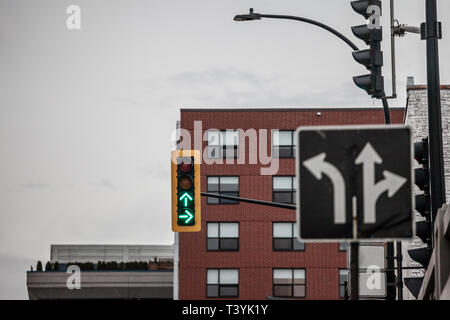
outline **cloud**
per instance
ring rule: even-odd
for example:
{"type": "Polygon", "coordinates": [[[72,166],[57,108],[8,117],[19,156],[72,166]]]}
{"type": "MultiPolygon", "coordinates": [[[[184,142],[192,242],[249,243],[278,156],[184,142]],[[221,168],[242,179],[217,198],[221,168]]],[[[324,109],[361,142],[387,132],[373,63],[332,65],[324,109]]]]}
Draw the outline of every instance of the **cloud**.
{"type": "Polygon", "coordinates": [[[114,190],[116,189],[114,185],[112,184],[110,180],[106,179],[102,179],[99,181],[93,181],[89,182],[89,185],[95,187],[104,188],[114,190]]]}
{"type": "Polygon", "coordinates": [[[350,76],[347,82],[332,82],[325,84],[321,83],[322,79],[311,79],[307,83],[301,75],[288,76],[280,74],[269,76],[259,72],[254,72],[233,68],[215,68],[199,71],[185,71],[170,76],[148,79],[130,85],[127,96],[119,98],[120,102],[128,101],[127,105],[138,105],[144,107],[156,107],[160,109],[166,109],[213,107],[239,108],[276,107],[324,107],[371,106],[372,102],[365,93],[355,87],[350,76]]]}
{"type": "Polygon", "coordinates": [[[196,84],[204,86],[205,85],[218,83],[221,84],[226,83],[230,84],[233,83],[246,84],[256,88],[262,88],[262,80],[266,81],[274,78],[264,78],[254,73],[249,72],[232,68],[223,69],[221,68],[214,68],[203,72],[193,71],[188,71],[179,73],[168,78],[170,82],[185,84],[196,85],[196,84]]]}

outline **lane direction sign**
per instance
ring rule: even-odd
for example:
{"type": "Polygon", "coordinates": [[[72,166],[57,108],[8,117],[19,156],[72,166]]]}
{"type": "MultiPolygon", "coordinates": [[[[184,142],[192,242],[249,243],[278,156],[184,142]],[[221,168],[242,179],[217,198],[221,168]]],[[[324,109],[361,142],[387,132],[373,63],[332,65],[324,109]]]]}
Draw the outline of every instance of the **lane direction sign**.
{"type": "Polygon", "coordinates": [[[297,165],[297,218],[299,222],[299,238],[303,241],[314,241],[371,240],[380,239],[384,240],[411,239],[414,235],[412,156],[411,129],[406,126],[392,125],[390,126],[380,126],[300,127],[296,133],[298,138],[297,165]]]}

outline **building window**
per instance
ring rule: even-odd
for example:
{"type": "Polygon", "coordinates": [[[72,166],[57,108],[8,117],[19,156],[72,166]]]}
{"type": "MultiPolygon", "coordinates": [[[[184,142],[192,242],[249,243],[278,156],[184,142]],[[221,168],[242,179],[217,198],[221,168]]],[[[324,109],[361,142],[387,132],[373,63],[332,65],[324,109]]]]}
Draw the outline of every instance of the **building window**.
{"type": "MultiPolygon", "coordinates": [[[[207,178],[207,192],[238,197],[239,195],[239,177],[233,176],[220,176],[222,177],[215,176],[211,176],[207,178]]],[[[238,201],[215,198],[208,197],[207,204],[235,204],[239,203],[238,201]]]]}
{"type": "Polygon", "coordinates": [[[296,176],[273,176],[273,202],[291,204],[295,204],[296,200],[296,176]]]}
{"type": "Polygon", "coordinates": [[[274,158],[294,158],[295,156],[296,144],[297,146],[295,131],[289,130],[273,130],[272,133],[272,152],[274,158]]]}
{"type": "Polygon", "coordinates": [[[344,298],[345,296],[346,286],[348,274],[348,270],[346,269],[339,269],[339,296],[340,298],[344,298]]]}
{"type": "Polygon", "coordinates": [[[239,251],[239,223],[225,222],[207,222],[207,251],[239,251]]]}
{"type": "Polygon", "coordinates": [[[216,159],[219,158],[238,158],[239,140],[239,131],[231,130],[207,130],[207,143],[208,141],[207,154],[208,158],[216,159]]]}
{"type": "Polygon", "coordinates": [[[239,287],[239,278],[238,269],[207,269],[207,297],[238,297],[239,287]]]}
{"type": "Polygon", "coordinates": [[[339,242],[339,251],[344,252],[346,252],[348,247],[348,242],[339,242]]]}
{"type": "Polygon", "coordinates": [[[273,251],[301,251],[305,250],[305,243],[298,241],[298,227],[296,223],[286,222],[274,222],[273,225],[273,251]]]}
{"type": "Polygon", "coordinates": [[[273,297],[306,297],[306,292],[305,269],[273,269],[273,297]]]}

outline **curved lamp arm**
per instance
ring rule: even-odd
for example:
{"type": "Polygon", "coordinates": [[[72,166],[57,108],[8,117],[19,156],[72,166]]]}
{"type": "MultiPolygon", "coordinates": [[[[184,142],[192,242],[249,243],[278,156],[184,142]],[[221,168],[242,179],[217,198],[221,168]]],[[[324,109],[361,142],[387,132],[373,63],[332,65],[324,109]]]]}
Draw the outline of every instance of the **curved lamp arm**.
{"type": "MultiPolygon", "coordinates": [[[[330,32],[338,37],[351,47],[355,51],[359,51],[359,49],[354,43],[341,33],[333,28],[326,25],[320,22],[310,19],[301,17],[286,15],[278,15],[264,14],[254,13],[252,8],[249,9],[249,14],[237,15],[234,18],[235,21],[242,21],[261,20],[261,18],[268,18],[279,19],[294,20],[303,22],[317,26],[330,32]]],[[[390,118],[389,107],[388,102],[386,97],[381,98],[383,106],[385,119],[385,123],[388,124],[390,123],[390,118]]]]}
{"type": "Polygon", "coordinates": [[[320,22],[306,18],[294,16],[284,15],[257,14],[262,18],[268,18],[281,19],[294,20],[303,22],[317,26],[328,31],[332,33],[338,37],[350,46],[354,51],[358,51],[359,49],[354,43],[345,36],[333,28],[326,25],[320,22]]]}

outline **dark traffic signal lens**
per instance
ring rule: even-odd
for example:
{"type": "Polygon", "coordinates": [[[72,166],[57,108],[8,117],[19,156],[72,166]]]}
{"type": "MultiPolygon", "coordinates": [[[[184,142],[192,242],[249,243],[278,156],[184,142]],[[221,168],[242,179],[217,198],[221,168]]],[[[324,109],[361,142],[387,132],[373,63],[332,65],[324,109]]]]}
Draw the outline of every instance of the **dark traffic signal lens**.
{"type": "Polygon", "coordinates": [[[188,190],[192,188],[193,184],[192,178],[186,175],[184,175],[179,178],[179,184],[180,188],[184,190],[188,190]]]}
{"type": "Polygon", "coordinates": [[[179,167],[180,171],[185,173],[189,173],[192,169],[192,164],[188,163],[184,163],[184,162],[179,165],[179,167]]]}

